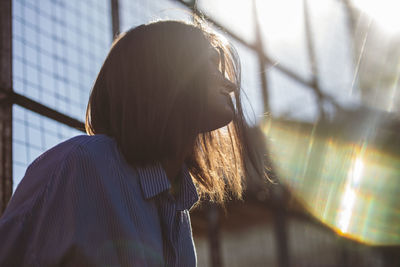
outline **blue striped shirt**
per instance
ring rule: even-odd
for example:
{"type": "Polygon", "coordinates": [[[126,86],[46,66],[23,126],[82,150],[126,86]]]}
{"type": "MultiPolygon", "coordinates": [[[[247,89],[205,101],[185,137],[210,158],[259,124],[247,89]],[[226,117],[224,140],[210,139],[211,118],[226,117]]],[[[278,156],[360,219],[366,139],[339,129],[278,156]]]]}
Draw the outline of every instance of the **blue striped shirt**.
{"type": "Polygon", "coordinates": [[[190,219],[188,211],[198,200],[196,188],[185,165],[181,169],[181,185],[175,198],[169,191],[171,185],[161,165],[157,164],[144,168],[132,168],[123,158],[114,139],[100,134],[95,136],[81,135],[72,138],[48,150],[29,165],[24,177],[16,190],[0,220],[0,266],[196,266],[196,255],[193,240],[190,219]]]}

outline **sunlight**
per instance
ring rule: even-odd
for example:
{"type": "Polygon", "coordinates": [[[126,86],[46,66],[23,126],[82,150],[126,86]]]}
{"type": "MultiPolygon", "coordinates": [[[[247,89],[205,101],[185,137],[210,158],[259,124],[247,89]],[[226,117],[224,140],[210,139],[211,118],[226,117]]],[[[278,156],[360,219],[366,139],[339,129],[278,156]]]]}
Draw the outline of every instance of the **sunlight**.
{"type": "Polygon", "coordinates": [[[338,215],[338,219],[337,223],[338,227],[342,233],[348,233],[348,228],[350,223],[355,202],[356,198],[356,191],[359,185],[363,171],[364,165],[360,157],[357,157],[353,165],[349,171],[344,193],[341,202],[338,215]]]}
{"type": "Polygon", "coordinates": [[[293,40],[298,40],[303,33],[303,5],[302,1],[285,0],[277,1],[273,1],[257,0],[256,5],[258,16],[258,20],[264,33],[265,38],[281,41],[293,40]]]}
{"type": "Polygon", "coordinates": [[[222,25],[227,27],[228,29],[237,34],[246,40],[251,42],[254,41],[253,22],[253,8],[252,1],[230,0],[221,0],[217,1],[211,0],[198,0],[197,5],[198,9],[202,12],[213,18],[219,18],[215,20],[222,25]]]}
{"type": "Polygon", "coordinates": [[[398,15],[400,7],[400,1],[396,0],[379,0],[381,1],[373,0],[352,0],[353,4],[367,14],[372,17],[374,21],[380,25],[384,30],[391,34],[400,34],[400,16],[398,15]]]}
{"type": "MultiPolygon", "coordinates": [[[[373,245],[400,245],[400,234],[399,230],[400,220],[398,196],[400,192],[398,181],[400,170],[400,156],[396,147],[391,152],[373,146],[368,139],[363,139],[356,142],[348,142],[346,138],[326,134],[335,131],[336,124],[321,127],[318,125],[314,127],[280,120],[265,120],[262,129],[265,135],[268,146],[268,156],[273,162],[274,169],[279,176],[280,181],[284,184],[298,201],[314,216],[343,236],[365,243],[373,245]]],[[[385,132],[386,128],[375,126],[385,132]]],[[[377,129],[376,135],[380,134],[377,129]]]]}
{"type": "Polygon", "coordinates": [[[344,195],[343,195],[341,204],[340,209],[338,223],[338,227],[342,233],[346,233],[348,232],[348,228],[351,218],[353,208],[356,196],[355,191],[351,187],[347,186],[344,195]]]}
{"type": "Polygon", "coordinates": [[[354,165],[353,173],[350,174],[352,178],[353,186],[358,186],[361,179],[361,177],[364,166],[363,162],[360,157],[358,157],[355,162],[354,165]]]}

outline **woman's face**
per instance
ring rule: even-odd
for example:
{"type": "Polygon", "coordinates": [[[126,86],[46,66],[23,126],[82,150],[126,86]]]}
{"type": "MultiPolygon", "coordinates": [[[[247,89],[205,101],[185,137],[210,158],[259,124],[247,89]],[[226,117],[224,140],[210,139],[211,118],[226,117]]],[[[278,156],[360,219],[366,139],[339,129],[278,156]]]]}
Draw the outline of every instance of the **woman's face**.
{"type": "Polygon", "coordinates": [[[234,108],[231,96],[236,88],[236,85],[231,82],[227,79],[225,77],[223,68],[219,68],[221,61],[221,56],[215,48],[210,48],[207,53],[208,59],[208,71],[207,71],[209,78],[207,90],[206,106],[205,111],[205,120],[202,129],[203,132],[211,131],[223,127],[233,120],[234,116],[234,108]]]}

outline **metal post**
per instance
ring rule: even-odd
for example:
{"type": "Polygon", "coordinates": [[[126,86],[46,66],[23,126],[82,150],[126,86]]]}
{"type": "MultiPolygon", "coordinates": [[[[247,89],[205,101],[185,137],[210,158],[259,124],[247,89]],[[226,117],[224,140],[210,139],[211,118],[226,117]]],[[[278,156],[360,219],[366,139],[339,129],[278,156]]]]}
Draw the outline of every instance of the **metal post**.
{"type": "Polygon", "coordinates": [[[9,100],[7,92],[12,92],[12,11],[12,0],[4,0],[0,2],[0,90],[1,88],[0,97],[1,101],[0,106],[0,214],[3,213],[12,194],[12,112],[12,102],[7,100],[9,100]]]}
{"type": "Polygon", "coordinates": [[[111,8],[112,27],[112,31],[113,37],[112,35],[113,40],[119,33],[120,31],[120,27],[119,8],[119,0],[110,0],[111,8]]]}
{"type": "Polygon", "coordinates": [[[325,116],[324,108],[323,107],[324,96],[320,88],[318,77],[319,76],[318,69],[317,59],[316,59],[314,43],[313,44],[312,35],[311,22],[310,20],[308,4],[307,0],[303,0],[303,4],[305,31],[307,43],[308,53],[309,59],[311,66],[312,75],[311,86],[313,90],[317,97],[320,119],[323,119],[325,116]]]}
{"type": "Polygon", "coordinates": [[[285,191],[281,185],[276,185],[272,193],[273,208],[274,220],[274,227],[275,231],[274,231],[277,248],[277,261],[279,267],[290,267],[289,248],[287,230],[287,195],[285,191]]]}
{"type": "Polygon", "coordinates": [[[254,24],[256,36],[256,41],[255,45],[258,58],[260,78],[262,87],[262,93],[264,112],[265,113],[270,111],[269,98],[268,87],[265,69],[266,69],[269,62],[269,61],[266,60],[264,55],[266,54],[264,50],[263,40],[262,39],[261,30],[258,19],[258,15],[256,6],[256,2],[257,1],[253,0],[253,12],[254,24]]]}
{"type": "Polygon", "coordinates": [[[211,266],[214,267],[221,267],[222,265],[222,261],[220,243],[220,238],[219,215],[219,211],[216,205],[212,203],[211,203],[208,208],[207,212],[208,230],[209,238],[209,242],[210,246],[209,246],[211,258],[211,266]]]}

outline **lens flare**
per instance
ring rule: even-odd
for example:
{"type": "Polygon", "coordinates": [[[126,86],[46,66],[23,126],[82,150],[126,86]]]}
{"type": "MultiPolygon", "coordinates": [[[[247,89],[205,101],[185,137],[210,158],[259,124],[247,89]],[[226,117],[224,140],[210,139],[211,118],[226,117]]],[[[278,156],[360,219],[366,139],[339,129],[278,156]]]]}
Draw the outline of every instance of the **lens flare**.
{"type": "Polygon", "coordinates": [[[354,203],[356,198],[356,194],[361,177],[364,165],[360,157],[357,157],[353,165],[349,171],[344,193],[340,204],[340,210],[339,208],[337,223],[338,227],[342,233],[347,233],[349,224],[351,219],[352,212],[354,207],[354,203]]]}
{"type": "Polygon", "coordinates": [[[268,153],[273,163],[273,168],[280,180],[304,206],[311,214],[332,228],[340,234],[367,244],[376,245],[400,245],[400,203],[398,199],[400,192],[400,151],[399,122],[389,114],[371,112],[355,111],[334,120],[309,124],[300,122],[271,119],[264,123],[263,130],[266,139],[268,153]]]}

